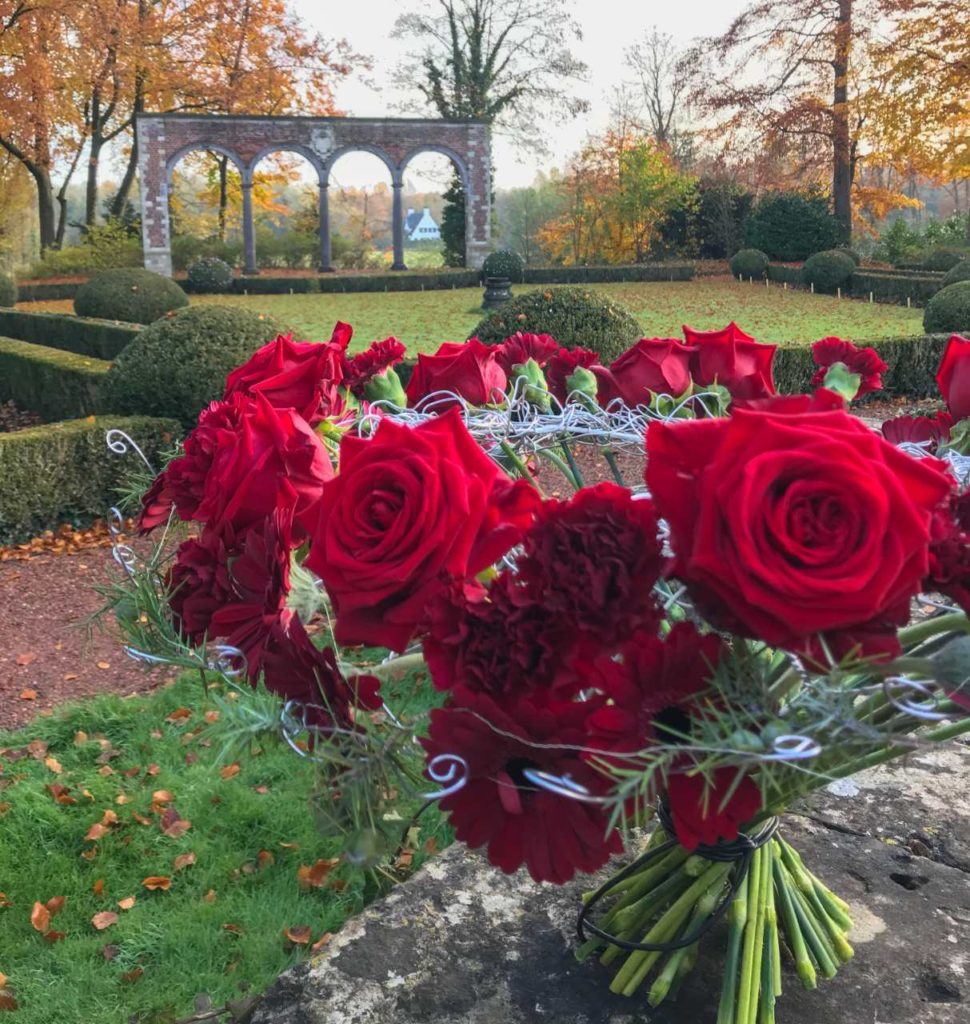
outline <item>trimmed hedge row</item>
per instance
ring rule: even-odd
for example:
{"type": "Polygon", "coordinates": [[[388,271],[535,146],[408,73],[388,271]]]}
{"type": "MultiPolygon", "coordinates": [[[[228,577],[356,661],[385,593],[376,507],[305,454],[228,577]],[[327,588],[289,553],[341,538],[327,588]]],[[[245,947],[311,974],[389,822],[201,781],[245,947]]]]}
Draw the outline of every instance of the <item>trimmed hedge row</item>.
{"type": "MultiPolygon", "coordinates": [[[[929,272],[911,273],[878,270],[856,269],[843,290],[844,294],[857,298],[868,299],[871,292],[875,301],[905,303],[908,298],[913,305],[924,305],[942,286],[943,275],[929,272]]],[[[805,287],[802,267],[770,263],[767,273],[769,280],[795,287],[805,287]]]]}
{"type": "Polygon", "coordinates": [[[0,309],[0,336],[34,343],[82,355],[110,361],[138,335],[139,326],[117,322],[78,317],[68,314],[34,313],[16,310],[0,309]]]}
{"type": "Polygon", "coordinates": [[[160,451],[170,448],[178,435],[179,425],[174,421],[144,417],[104,417],[65,421],[0,435],[0,543],[22,541],[64,521],[79,522],[104,515],[117,498],[117,491],[133,469],[132,457],[117,456],[106,449],[105,432],[113,427],[122,430],[138,443],[150,461],[156,462],[160,451]]]}
{"type": "Polygon", "coordinates": [[[39,282],[35,283],[24,283],[18,284],[18,302],[43,301],[57,301],[67,299],[73,299],[82,282],[56,283],[39,282]]]}
{"type": "Polygon", "coordinates": [[[89,415],[102,411],[101,392],[103,381],[111,364],[106,361],[78,355],[58,349],[0,336],[0,401],[12,400],[20,407],[31,411],[50,421],[89,415]]]}
{"type": "Polygon", "coordinates": [[[689,281],[693,278],[695,270],[693,263],[647,263],[634,265],[526,268],[522,277],[525,284],[583,284],[621,282],[689,281]]]}
{"type": "Polygon", "coordinates": [[[791,266],[782,264],[772,263],[768,265],[767,276],[770,281],[781,283],[785,283],[795,286],[801,286],[802,282],[802,272],[800,266],[791,266]]]}

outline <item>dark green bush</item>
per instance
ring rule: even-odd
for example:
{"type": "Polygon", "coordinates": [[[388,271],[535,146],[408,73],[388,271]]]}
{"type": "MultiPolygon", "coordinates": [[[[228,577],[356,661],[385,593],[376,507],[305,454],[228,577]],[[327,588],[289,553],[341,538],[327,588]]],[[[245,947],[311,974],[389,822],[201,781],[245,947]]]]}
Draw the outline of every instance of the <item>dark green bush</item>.
{"type": "Polygon", "coordinates": [[[188,297],[176,282],[169,278],[140,268],[117,268],[98,273],[78,289],[74,299],[75,313],[80,316],[122,321],[132,323],[149,324],[167,314],[188,304],[188,297]]]}
{"type": "Polygon", "coordinates": [[[522,283],[525,266],[525,261],[518,253],[510,249],[502,249],[491,252],[486,256],[481,269],[482,279],[489,277],[507,278],[514,283],[522,283]]]}
{"type": "Polygon", "coordinates": [[[640,325],[631,312],[623,305],[580,288],[564,287],[532,291],[516,296],[484,317],[471,333],[486,344],[496,344],[518,331],[550,334],[566,348],[583,347],[599,352],[604,363],[609,363],[633,344],[642,334],[640,325]]]}
{"type": "Polygon", "coordinates": [[[172,447],[179,430],[178,422],[144,417],[103,417],[59,422],[0,435],[0,543],[23,541],[65,521],[79,523],[104,515],[118,500],[118,490],[128,478],[133,466],[132,457],[127,458],[108,452],[104,435],[111,428],[123,430],[142,448],[149,460],[157,465],[159,453],[172,447]]]}
{"type": "Polygon", "coordinates": [[[125,325],[114,322],[80,318],[66,314],[37,313],[15,310],[0,310],[0,336],[19,340],[109,361],[114,359],[123,348],[137,335],[139,328],[133,325],[125,325]]]}
{"type": "Polygon", "coordinates": [[[922,268],[926,270],[947,272],[961,262],[967,255],[966,250],[954,248],[935,248],[922,260],[922,268]]]}
{"type": "Polygon", "coordinates": [[[867,299],[871,293],[874,300],[904,303],[908,300],[915,305],[922,306],[942,287],[942,279],[938,276],[930,276],[918,274],[871,270],[861,271],[857,269],[852,275],[847,289],[848,293],[857,298],[867,299]]]}
{"type": "Polygon", "coordinates": [[[855,265],[851,258],[843,251],[834,249],[816,253],[807,259],[802,269],[803,282],[807,285],[812,285],[817,292],[835,292],[837,288],[845,288],[855,269],[855,265]]]}
{"type": "Polygon", "coordinates": [[[790,266],[781,264],[771,263],[767,269],[767,278],[771,281],[797,286],[803,284],[802,271],[801,266],[790,266]]]}
{"type": "Polygon", "coordinates": [[[221,240],[216,236],[201,238],[190,235],[176,235],[171,242],[171,251],[173,268],[178,271],[184,271],[197,259],[208,256],[217,257],[232,266],[236,266],[241,262],[242,246],[240,241],[230,242],[221,240]]]}
{"type": "Polygon", "coordinates": [[[970,258],[966,258],[957,263],[947,271],[942,280],[942,287],[961,281],[970,280],[970,258]]]}
{"type": "Polygon", "coordinates": [[[18,289],[14,279],[5,274],[0,274],[0,307],[12,307],[18,302],[18,289]]]}
{"type": "Polygon", "coordinates": [[[746,242],[748,246],[762,250],[772,259],[788,262],[806,259],[810,254],[832,248],[839,242],[841,231],[839,224],[829,211],[828,202],[822,195],[793,192],[781,192],[767,195],[758,202],[746,221],[746,242]]]}
{"type": "Polygon", "coordinates": [[[844,252],[853,262],[856,267],[860,266],[861,262],[861,257],[857,251],[851,247],[846,245],[841,245],[836,247],[836,251],[844,252]]]}
{"type": "MultiPolygon", "coordinates": [[[[20,407],[51,421],[87,415],[103,411],[102,388],[110,363],[23,341],[0,337],[0,402],[12,400],[20,407]]],[[[0,475],[0,491],[4,482],[0,475]]]]}
{"type": "Polygon", "coordinates": [[[47,250],[41,258],[30,267],[29,276],[35,278],[93,274],[110,268],[127,267],[140,267],[142,263],[142,247],[140,239],[132,235],[128,227],[120,220],[112,220],[104,224],[87,228],[80,243],[57,250],[47,250]]]}
{"type": "Polygon", "coordinates": [[[769,260],[765,253],[757,249],[742,249],[733,256],[730,262],[731,274],[736,278],[764,280],[767,271],[769,260]]]}
{"type": "Polygon", "coordinates": [[[585,284],[618,282],[681,281],[692,280],[695,272],[694,264],[687,262],[655,262],[631,265],[576,266],[564,267],[527,267],[522,280],[527,284],[585,284]]]}
{"type": "Polygon", "coordinates": [[[928,302],[924,312],[923,325],[926,332],[954,332],[965,333],[970,332],[970,281],[959,281],[939,290],[928,302]]]}
{"type": "Polygon", "coordinates": [[[193,262],[189,267],[187,273],[187,282],[192,292],[203,294],[216,294],[230,292],[233,286],[233,270],[229,264],[215,256],[203,256],[193,262]]]}
{"type": "Polygon", "coordinates": [[[32,282],[28,283],[19,283],[18,288],[19,293],[18,301],[22,302],[45,301],[56,301],[74,298],[80,286],[78,282],[59,282],[55,283],[39,282],[32,282]]]}
{"type": "Polygon", "coordinates": [[[144,329],[118,357],[107,376],[104,392],[105,407],[116,412],[178,418],[188,429],[194,425],[199,413],[209,402],[222,396],[227,374],[246,360],[258,348],[285,330],[272,319],[245,309],[200,304],[183,310],[144,329]]]}

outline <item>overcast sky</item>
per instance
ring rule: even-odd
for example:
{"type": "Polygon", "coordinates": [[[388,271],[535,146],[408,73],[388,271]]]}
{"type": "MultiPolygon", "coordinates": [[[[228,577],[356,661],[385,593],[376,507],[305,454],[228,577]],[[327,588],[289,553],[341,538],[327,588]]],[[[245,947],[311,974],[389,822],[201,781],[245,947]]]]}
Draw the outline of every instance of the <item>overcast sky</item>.
{"type": "MultiPolygon", "coordinates": [[[[492,143],[497,188],[529,185],[538,169],[561,164],[582,144],[587,133],[601,130],[608,120],[610,95],[615,86],[631,75],[624,66],[623,49],[655,25],[684,46],[697,36],[722,32],[745,5],[744,0],[689,0],[663,4],[625,0],[576,0],[574,9],[583,31],[583,40],[573,47],[575,54],[589,66],[588,79],[583,91],[591,110],[565,126],[555,128],[548,141],[551,154],[521,153],[499,137],[492,143]]],[[[338,88],[337,101],[341,109],[354,116],[379,116],[392,114],[398,97],[390,81],[390,72],[406,52],[406,43],[390,37],[396,15],[412,6],[404,0],[354,0],[341,3],[295,0],[295,7],[306,21],[330,38],[345,38],[354,50],[369,55],[374,63],[369,85],[358,75],[338,88]]],[[[335,166],[335,185],[372,185],[382,179],[379,162],[374,157],[350,155],[335,166]]],[[[410,166],[420,173],[408,175],[419,188],[436,184],[436,157],[427,154],[410,166]]]]}

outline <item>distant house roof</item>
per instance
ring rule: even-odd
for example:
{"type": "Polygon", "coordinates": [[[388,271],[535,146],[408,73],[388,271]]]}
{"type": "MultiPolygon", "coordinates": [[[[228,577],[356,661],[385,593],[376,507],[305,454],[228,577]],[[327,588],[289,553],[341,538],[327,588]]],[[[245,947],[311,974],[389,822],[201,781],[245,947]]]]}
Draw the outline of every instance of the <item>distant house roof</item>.
{"type": "Polygon", "coordinates": [[[415,229],[422,218],[423,212],[409,208],[405,217],[404,226],[405,233],[409,234],[415,229]]]}

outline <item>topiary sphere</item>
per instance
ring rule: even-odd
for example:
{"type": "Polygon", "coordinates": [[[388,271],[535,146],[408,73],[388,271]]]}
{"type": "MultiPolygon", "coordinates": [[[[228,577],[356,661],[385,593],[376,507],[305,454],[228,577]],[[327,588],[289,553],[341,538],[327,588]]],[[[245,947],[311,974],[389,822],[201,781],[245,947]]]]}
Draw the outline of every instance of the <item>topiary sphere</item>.
{"type": "Polygon", "coordinates": [[[946,333],[955,332],[964,334],[970,332],[970,279],[947,285],[931,297],[924,310],[923,325],[926,333],[946,333]]]}
{"type": "Polygon", "coordinates": [[[642,336],[642,329],[630,310],[618,302],[601,297],[585,289],[573,287],[558,287],[527,292],[515,297],[484,317],[470,334],[487,344],[497,344],[518,331],[550,334],[565,348],[583,347],[599,352],[603,363],[609,363],[625,351],[642,336]]]}
{"type": "Polygon", "coordinates": [[[221,398],[228,373],[249,358],[256,349],[285,331],[275,320],[248,310],[210,305],[197,305],[157,321],[143,330],[122,350],[106,376],[103,394],[107,408],[112,412],[177,418],[189,429],[194,426],[200,411],[211,401],[221,398]]]}
{"type": "Polygon", "coordinates": [[[495,250],[486,256],[482,268],[482,278],[493,277],[500,277],[507,278],[513,283],[522,281],[525,267],[524,259],[515,251],[509,249],[495,250]]]}
{"type": "Polygon", "coordinates": [[[804,283],[814,285],[815,290],[821,292],[833,292],[847,284],[855,269],[855,263],[843,250],[827,250],[810,256],[803,265],[802,274],[804,283]]]}
{"type": "Polygon", "coordinates": [[[857,251],[848,245],[841,245],[836,248],[836,251],[842,252],[849,256],[852,261],[857,268],[861,263],[861,257],[857,251]]]}
{"type": "Polygon", "coordinates": [[[741,250],[734,255],[730,262],[731,274],[736,278],[763,280],[766,275],[769,262],[768,256],[760,250],[751,248],[741,250]]]}
{"type": "Polygon", "coordinates": [[[188,284],[192,293],[213,294],[225,293],[231,290],[233,285],[233,271],[229,264],[216,256],[203,256],[196,260],[188,267],[187,276],[188,284]]]}
{"type": "Polygon", "coordinates": [[[18,291],[17,286],[13,278],[5,274],[0,274],[0,307],[12,307],[16,304],[18,297],[18,291]]]}
{"type": "Polygon", "coordinates": [[[943,271],[948,272],[965,258],[966,252],[958,249],[936,248],[923,259],[922,264],[923,269],[931,271],[943,271]]]}
{"type": "Polygon", "coordinates": [[[171,312],[187,305],[189,300],[181,287],[170,278],[139,268],[116,268],[100,272],[79,287],[74,300],[75,313],[80,316],[129,322],[147,325],[171,312]]]}
{"type": "Polygon", "coordinates": [[[956,264],[948,270],[942,280],[942,288],[958,282],[963,281],[970,280],[970,257],[956,264]]]}

